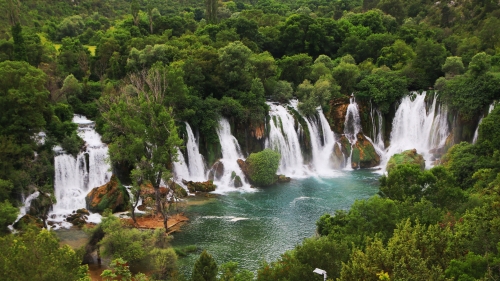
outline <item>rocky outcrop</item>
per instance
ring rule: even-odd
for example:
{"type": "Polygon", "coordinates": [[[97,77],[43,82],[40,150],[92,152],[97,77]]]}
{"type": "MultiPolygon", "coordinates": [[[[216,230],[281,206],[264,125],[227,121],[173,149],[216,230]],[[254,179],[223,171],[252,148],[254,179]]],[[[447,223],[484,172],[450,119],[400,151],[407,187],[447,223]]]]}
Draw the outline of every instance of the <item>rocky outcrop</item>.
{"type": "Polygon", "coordinates": [[[344,126],[347,110],[348,105],[349,107],[349,97],[345,96],[337,98],[330,101],[330,110],[328,113],[328,119],[330,123],[330,126],[335,133],[340,134],[344,133],[344,126]]]}
{"type": "Polygon", "coordinates": [[[192,193],[199,192],[210,192],[215,191],[215,190],[217,186],[213,184],[213,182],[209,180],[210,181],[202,182],[197,182],[182,180],[183,184],[187,186],[188,190],[192,193]]]}
{"type": "Polygon", "coordinates": [[[90,214],[88,210],[84,209],[79,209],[75,211],[74,210],[72,214],[66,217],[66,221],[71,223],[75,226],[79,227],[83,227],[85,224],[87,219],[90,214]]]}
{"type": "Polygon", "coordinates": [[[423,170],[425,169],[425,161],[422,155],[418,154],[415,148],[411,150],[407,150],[402,152],[398,154],[394,154],[387,163],[386,170],[388,173],[397,166],[399,165],[406,164],[412,164],[419,165],[422,171],[423,170]]]}
{"type": "Polygon", "coordinates": [[[352,152],[351,165],[353,169],[364,168],[369,168],[377,166],[380,164],[380,156],[376,152],[374,147],[372,143],[368,140],[365,137],[362,133],[358,133],[356,137],[357,137],[357,141],[352,148],[352,152]]]}
{"type": "Polygon", "coordinates": [[[18,230],[22,230],[26,229],[31,226],[35,226],[37,228],[42,228],[45,226],[44,225],[43,221],[39,218],[26,214],[17,221],[13,226],[14,228],[18,230]]]}
{"type": "Polygon", "coordinates": [[[208,179],[212,181],[221,179],[224,173],[224,164],[219,160],[214,163],[209,171],[208,178],[208,179]]]}
{"type": "Polygon", "coordinates": [[[287,183],[291,181],[291,178],[289,177],[284,176],[286,175],[278,175],[277,182],[280,183],[287,183]]]}
{"type": "Polygon", "coordinates": [[[106,209],[110,209],[114,212],[118,212],[127,210],[130,203],[130,199],[128,193],[124,187],[120,184],[116,176],[113,175],[110,181],[102,186],[94,188],[87,194],[86,199],[87,209],[92,212],[97,212],[102,213],[106,209]]]}
{"type": "Polygon", "coordinates": [[[231,178],[233,182],[233,186],[236,188],[242,187],[243,185],[243,184],[242,180],[240,176],[236,175],[236,173],[234,170],[231,175],[231,178]]]}

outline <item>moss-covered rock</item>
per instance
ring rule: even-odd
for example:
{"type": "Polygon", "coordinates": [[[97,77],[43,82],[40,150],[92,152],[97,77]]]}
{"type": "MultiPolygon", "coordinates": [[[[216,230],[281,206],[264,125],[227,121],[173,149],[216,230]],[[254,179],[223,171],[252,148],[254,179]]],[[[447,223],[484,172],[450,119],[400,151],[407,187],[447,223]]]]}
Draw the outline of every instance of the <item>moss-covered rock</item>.
{"type": "Polygon", "coordinates": [[[277,182],[280,183],[287,183],[291,181],[291,178],[289,177],[284,176],[286,175],[278,175],[278,179],[277,182]]]}
{"type": "Polygon", "coordinates": [[[233,184],[235,188],[238,188],[243,186],[243,184],[242,180],[240,176],[236,175],[233,180],[233,184]]]}
{"type": "Polygon", "coordinates": [[[170,189],[173,190],[176,196],[181,198],[186,197],[188,196],[188,192],[181,186],[175,182],[173,181],[169,181],[168,184],[170,189]]]}
{"type": "Polygon", "coordinates": [[[17,221],[13,226],[15,229],[20,230],[24,230],[29,228],[30,227],[43,228],[44,226],[43,221],[39,218],[26,214],[17,221]]]}
{"type": "Polygon", "coordinates": [[[399,154],[395,154],[391,157],[386,166],[386,170],[388,173],[392,169],[399,165],[406,164],[416,164],[420,166],[421,170],[425,170],[425,161],[422,155],[418,154],[415,148],[411,150],[407,150],[400,153],[399,154]]]}
{"type": "Polygon", "coordinates": [[[372,143],[368,140],[365,137],[362,133],[357,133],[357,139],[356,143],[352,146],[352,152],[351,165],[353,169],[362,168],[369,168],[377,166],[380,164],[380,156],[376,152],[374,147],[372,143]]]}
{"type": "Polygon", "coordinates": [[[118,212],[127,210],[129,206],[130,202],[129,194],[128,193],[124,186],[120,184],[116,176],[113,175],[110,181],[102,186],[94,188],[87,194],[86,199],[87,209],[93,212],[97,212],[102,213],[106,209],[110,209],[114,212],[118,212]]]}
{"type": "Polygon", "coordinates": [[[191,193],[200,192],[210,192],[215,191],[215,190],[217,186],[213,184],[213,182],[209,180],[210,181],[202,182],[196,182],[183,180],[182,182],[188,187],[188,189],[191,193]]]}
{"type": "Polygon", "coordinates": [[[90,214],[88,210],[84,209],[79,209],[75,211],[74,210],[72,214],[66,217],[66,221],[71,223],[75,226],[79,227],[83,227],[85,224],[87,219],[90,214]]]}

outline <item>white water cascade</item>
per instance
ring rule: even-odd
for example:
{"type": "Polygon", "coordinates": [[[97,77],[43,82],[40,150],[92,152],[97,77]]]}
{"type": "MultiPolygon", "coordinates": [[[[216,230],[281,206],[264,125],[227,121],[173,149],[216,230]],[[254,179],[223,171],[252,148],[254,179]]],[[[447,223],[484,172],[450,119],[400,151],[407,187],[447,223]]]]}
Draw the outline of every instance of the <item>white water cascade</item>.
{"type": "MultiPolygon", "coordinates": [[[[82,116],[75,115],[73,119],[74,123],[78,124],[78,134],[86,143],[85,151],[80,152],[75,159],[73,156],[64,153],[56,156],[54,160],[55,172],[54,190],[57,203],[53,206],[53,210],[49,215],[49,220],[56,222],[63,222],[66,215],[70,214],[74,210],[86,207],[85,198],[88,193],[92,188],[100,186],[104,184],[110,180],[111,176],[110,166],[107,161],[108,153],[108,149],[106,144],[102,143],[100,136],[94,129],[95,123],[82,116]]],[[[99,214],[91,214],[88,221],[100,220],[99,214]]]]}
{"type": "Polygon", "coordinates": [[[185,122],[188,138],[186,146],[188,158],[188,163],[190,179],[194,181],[205,181],[206,179],[205,175],[206,173],[205,165],[203,160],[203,156],[199,152],[199,147],[192,130],[189,124],[185,122]]]}
{"type": "Polygon", "coordinates": [[[218,125],[217,131],[222,151],[222,159],[220,159],[224,166],[224,172],[220,180],[215,180],[214,182],[217,186],[215,193],[223,193],[233,191],[253,191],[249,184],[245,182],[245,177],[237,162],[238,159],[244,159],[244,158],[237,140],[231,133],[230,125],[227,119],[221,118],[218,125]],[[235,188],[233,184],[232,171],[233,172],[242,179],[243,187],[235,188]]]}
{"type": "Polygon", "coordinates": [[[332,168],[330,164],[330,158],[332,154],[335,143],[335,139],[334,134],[330,127],[328,122],[320,106],[317,110],[317,117],[304,118],[308,126],[310,134],[311,140],[312,156],[311,167],[316,174],[323,177],[332,176],[332,168]]]}
{"type": "MultiPolygon", "coordinates": [[[[484,118],[485,116],[484,114],[480,119],[479,121],[473,137],[472,143],[476,143],[478,138],[478,132],[479,126],[484,118]]],[[[495,106],[495,102],[491,103],[488,110],[488,115],[493,110],[495,106]]]]}
{"type": "Polygon", "coordinates": [[[347,109],[345,121],[344,126],[344,133],[346,137],[353,145],[356,141],[356,135],[360,132],[362,131],[361,120],[360,118],[358,106],[355,100],[354,96],[351,96],[350,101],[350,103],[347,109]]]}
{"type": "Polygon", "coordinates": [[[385,146],[383,136],[383,117],[381,112],[378,108],[374,108],[372,104],[371,103],[370,117],[371,115],[372,125],[372,134],[373,132],[372,138],[374,147],[377,149],[377,152],[382,152],[385,148],[385,146]]]}
{"type": "Polygon", "coordinates": [[[418,153],[422,155],[426,161],[426,166],[430,167],[433,160],[433,156],[430,150],[439,148],[444,146],[447,138],[450,134],[447,119],[447,108],[437,103],[437,96],[435,96],[431,106],[426,111],[425,92],[422,94],[417,94],[406,96],[402,99],[394,117],[390,139],[390,145],[386,150],[386,154],[382,157],[381,166],[384,169],[391,156],[397,153],[411,149],[416,149],[418,153]]]}
{"type": "MultiPolygon", "coordinates": [[[[297,132],[295,129],[295,121],[292,115],[291,115],[284,106],[268,102],[270,109],[269,114],[271,118],[269,132],[269,136],[266,142],[266,148],[270,148],[281,153],[281,158],[278,170],[278,174],[283,174],[289,176],[304,176],[305,174],[304,162],[297,132]]],[[[299,124],[299,130],[301,129],[299,124]]]]}
{"type": "Polygon", "coordinates": [[[184,155],[182,153],[178,147],[177,149],[177,157],[178,161],[174,162],[173,163],[174,181],[175,179],[176,183],[181,184],[183,179],[187,180],[190,179],[190,175],[188,166],[185,161],[184,155]]]}

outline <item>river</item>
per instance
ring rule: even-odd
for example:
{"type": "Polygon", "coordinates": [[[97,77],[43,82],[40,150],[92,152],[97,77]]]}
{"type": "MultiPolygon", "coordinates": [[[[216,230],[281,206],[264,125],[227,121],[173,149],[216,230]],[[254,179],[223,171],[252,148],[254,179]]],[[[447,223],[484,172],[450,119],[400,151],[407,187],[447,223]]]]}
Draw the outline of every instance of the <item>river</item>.
{"type": "MultiPolygon", "coordinates": [[[[193,204],[186,208],[185,214],[190,218],[190,222],[183,227],[181,232],[174,234],[172,245],[176,247],[195,245],[200,249],[206,249],[216,260],[219,265],[229,261],[237,261],[240,267],[253,271],[258,270],[259,262],[263,260],[270,261],[276,260],[284,251],[292,249],[304,239],[315,235],[315,223],[323,213],[332,213],[338,209],[348,209],[355,200],[367,198],[378,192],[378,179],[380,175],[369,170],[356,170],[352,171],[334,171],[334,177],[328,178],[313,177],[300,179],[294,179],[289,183],[258,189],[254,192],[232,192],[221,195],[214,199],[209,199],[205,204],[193,204]]],[[[200,252],[179,259],[180,271],[190,277],[192,268],[200,252]]]]}

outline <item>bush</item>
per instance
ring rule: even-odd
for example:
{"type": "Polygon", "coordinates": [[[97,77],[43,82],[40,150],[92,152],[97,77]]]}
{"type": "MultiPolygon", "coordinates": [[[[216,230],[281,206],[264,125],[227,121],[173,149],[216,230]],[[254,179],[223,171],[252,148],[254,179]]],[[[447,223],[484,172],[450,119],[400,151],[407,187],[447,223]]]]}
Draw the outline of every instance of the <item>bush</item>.
{"type": "Polygon", "coordinates": [[[246,161],[248,166],[248,173],[251,180],[254,184],[261,186],[267,186],[272,184],[276,182],[277,178],[276,173],[278,169],[281,156],[280,153],[274,151],[269,149],[266,149],[260,152],[250,154],[246,161]]]}

